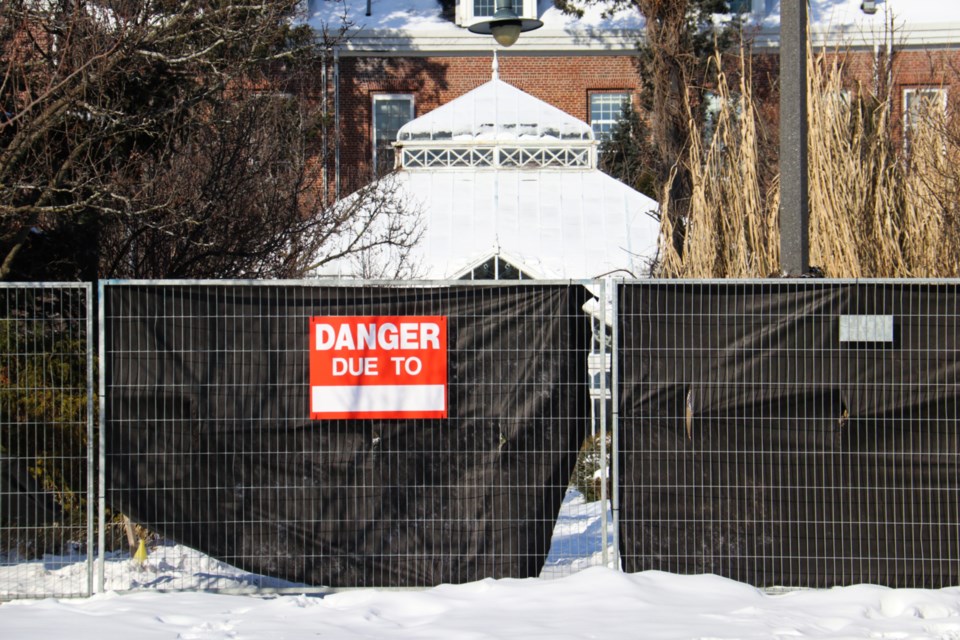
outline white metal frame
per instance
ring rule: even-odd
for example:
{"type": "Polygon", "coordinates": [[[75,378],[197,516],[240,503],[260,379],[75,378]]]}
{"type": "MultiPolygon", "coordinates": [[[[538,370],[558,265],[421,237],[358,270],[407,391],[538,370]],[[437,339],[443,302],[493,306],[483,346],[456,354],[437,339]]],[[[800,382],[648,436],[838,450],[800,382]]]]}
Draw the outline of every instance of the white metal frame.
{"type": "Polygon", "coordinates": [[[907,134],[911,128],[917,125],[913,120],[914,115],[912,106],[913,100],[928,101],[939,101],[943,113],[946,113],[948,104],[949,94],[947,87],[935,86],[917,86],[903,89],[902,100],[903,121],[904,133],[907,134]]]}

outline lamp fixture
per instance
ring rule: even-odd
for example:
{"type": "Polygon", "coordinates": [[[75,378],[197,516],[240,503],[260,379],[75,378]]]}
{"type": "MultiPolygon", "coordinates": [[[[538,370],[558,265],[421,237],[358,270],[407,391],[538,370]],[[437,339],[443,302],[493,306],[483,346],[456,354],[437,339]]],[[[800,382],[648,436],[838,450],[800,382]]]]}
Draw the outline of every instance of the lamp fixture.
{"type": "Polygon", "coordinates": [[[505,47],[513,45],[518,39],[521,32],[531,31],[543,27],[543,22],[539,20],[519,17],[513,9],[511,0],[496,0],[495,11],[490,20],[473,24],[467,28],[470,32],[483,35],[492,35],[499,44],[505,47]]]}
{"type": "Polygon", "coordinates": [[[861,3],[860,7],[864,14],[870,15],[874,15],[877,11],[877,5],[876,0],[865,0],[861,3]]]}

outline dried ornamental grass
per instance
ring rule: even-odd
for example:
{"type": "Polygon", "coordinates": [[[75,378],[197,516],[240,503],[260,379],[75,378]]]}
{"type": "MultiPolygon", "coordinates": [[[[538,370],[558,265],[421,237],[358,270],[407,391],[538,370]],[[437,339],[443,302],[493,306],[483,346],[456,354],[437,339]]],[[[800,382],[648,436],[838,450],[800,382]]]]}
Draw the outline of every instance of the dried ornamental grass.
{"type": "MultiPolygon", "coordinates": [[[[716,53],[711,66],[716,70],[717,99],[719,107],[714,124],[713,136],[706,147],[702,144],[702,127],[694,118],[691,106],[686,104],[693,134],[686,161],[690,169],[692,190],[682,255],[676,252],[671,241],[674,231],[667,215],[662,215],[660,275],[667,277],[747,277],[768,273],[779,263],[779,242],[775,208],[771,216],[769,195],[762,195],[758,170],[757,116],[751,90],[747,55],[740,55],[740,78],[737,96],[731,94],[720,54],[716,53]]],[[[662,206],[666,212],[671,203],[665,196],[662,206]]],[[[663,192],[669,193],[669,183],[663,192]]]]}
{"type": "MultiPolygon", "coordinates": [[[[808,48],[808,157],[810,220],[810,262],[830,277],[939,277],[960,275],[960,129],[958,124],[950,121],[940,101],[923,101],[912,111],[913,123],[905,142],[892,117],[892,95],[872,95],[861,87],[849,92],[845,87],[842,56],[812,55],[808,48]]],[[[702,126],[695,121],[686,161],[691,171],[692,191],[682,252],[674,250],[669,197],[661,202],[660,277],[761,277],[779,272],[779,179],[762,194],[758,172],[757,119],[746,55],[741,55],[739,97],[733,98],[718,54],[713,61],[720,101],[712,140],[704,147],[702,126]]]]}

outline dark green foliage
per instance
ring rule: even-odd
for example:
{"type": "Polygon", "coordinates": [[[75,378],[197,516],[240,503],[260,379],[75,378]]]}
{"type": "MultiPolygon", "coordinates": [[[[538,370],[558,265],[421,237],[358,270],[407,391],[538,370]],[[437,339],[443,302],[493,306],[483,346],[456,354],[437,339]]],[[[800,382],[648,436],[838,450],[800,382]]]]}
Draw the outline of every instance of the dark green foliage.
{"type": "Polygon", "coordinates": [[[575,6],[566,0],[553,0],[554,6],[563,12],[569,15],[573,15],[578,17],[582,17],[584,12],[582,8],[578,6],[575,6]]]}
{"type": "MultiPolygon", "coordinates": [[[[570,484],[584,496],[585,502],[594,502],[602,499],[600,473],[603,462],[602,440],[600,435],[587,437],[581,448],[570,484]]],[[[606,461],[607,467],[608,489],[607,498],[611,498],[609,478],[610,471],[609,466],[612,443],[609,434],[607,440],[607,457],[606,461]]]]}
{"type": "Polygon", "coordinates": [[[15,552],[20,557],[34,557],[46,553],[63,553],[68,545],[85,540],[88,502],[87,491],[88,400],[87,375],[87,339],[81,290],[27,290],[7,289],[0,292],[0,426],[0,480],[5,496],[0,513],[0,553],[15,552]]]}
{"type": "Polygon", "coordinates": [[[441,7],[441,14],[446,18],[452,21],[455,19],[456,4],[456,0],[438,0],[441,7]]]}
{"type": "Polygon", "coordinates": [[[655,151],[652,146],[649,130],[639,113],[631,108],[627,108],[611,131],[610,137],[600,145],[599,168],[605,172],[653,199],[659,199],[656,177],[650,165],[650,158],[655,151]]]}
{"type": "Polygon", "coordinates": [[[653,82],[659,72],[665,71],[657,68],[657,53],[668,53],[677,60],[689,81],[687,86],[697,95],[704,89],[703,82],[707,75],[708,61],[715,51],[729,51],[739,42],[744,17],[739,14],[731,14],[728,2],[724,0],[686,0],[682,2],[658,0],[631,0],[642,14],[644,5],[658,6],[664,4],[686,5],[685,14],[672,22],[658,19],[655,23],[660,30],[668,26],[676,32],[671,34],[670,51],[656,52],[657,43],[646,38],[637,45],[640,53],[640,79],[647,91],[642,94],[652,99],[653,82]],[[717,22],[716,15],[726,16],[723,22],[717,22]]]}

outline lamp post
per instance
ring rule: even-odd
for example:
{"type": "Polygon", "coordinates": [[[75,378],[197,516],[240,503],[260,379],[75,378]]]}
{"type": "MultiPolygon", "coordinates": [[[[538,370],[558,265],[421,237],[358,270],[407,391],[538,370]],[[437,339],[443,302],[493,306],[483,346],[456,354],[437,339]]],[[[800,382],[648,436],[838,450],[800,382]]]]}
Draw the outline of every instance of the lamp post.
{"type": "Polygon", "coordinates": [[[521,32],[531,31],[542,27],[543,23],[539,20],[519,17],[513,10],[511,0],[496,0],[495,11],[490,20],[474,24],[468,27],[469,32],[485,35],[492,35],[499,44],[505,47],[513,45],[517,40],[521,32]]]}
{"type": "Polygon", "coordinates": [[[787,276],[800,276],[809,271],[807,143],[806,38],[807,0],[781,0],[780,64],[781,86],[780,113],[780,159],[781,181],[780,224],[781,269],[787,276]]]}
{"type": "MultiPolygon", "coordinates": [[[[808,178],[808,137],[806,51],[807,29],[807,0],[781,0],[780,68],[781,80],[780,119],[780,159],[781,181],[780,225],[781,269],[787,276],[799,276],[809,272],[809,244],[808,231],[809,209],[808,178]]],[[[877,11],[875,0],[864,0],[860,6],[864,14],[873,15],[877,11]]]]}

